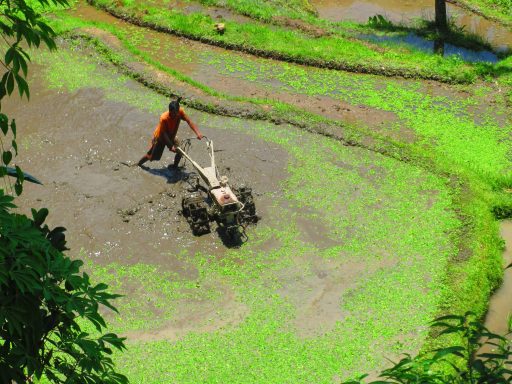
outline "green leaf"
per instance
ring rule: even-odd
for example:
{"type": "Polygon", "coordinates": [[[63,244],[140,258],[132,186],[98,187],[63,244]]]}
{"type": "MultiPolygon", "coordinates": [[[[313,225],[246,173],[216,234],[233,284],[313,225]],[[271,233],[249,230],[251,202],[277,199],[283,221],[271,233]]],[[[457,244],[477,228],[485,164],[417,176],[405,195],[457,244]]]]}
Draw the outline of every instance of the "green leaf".
{"type": "Polygon", "coordinates": [[[12,140],[11,144],[15,152],[16,157],[18,154],[18,149],[17,142],[14,140],[12,140]]]}
{"type": "Polygon", "coordinates": [[[104,320],[98,312],[92,311],[94,312],[89,312],[85,313],[85,317],[92,323],[99,332],[101,332],[102,328],[106,328],[106,324],[104,320]]]}
{"type": "Polygon", "coordinates": [[[126,348],[123,342],[127,339],[125,338],[121,338],[117,335],[113,333],[108,333],[99,338],[101,339],[100,340],[104,341],[110,344],[119,350],[127,349],[126,348]]]}
{"type": "Polygon", "coordinates": [[[16,49],[15,46],[17,45],[12,45],[7,51],[5,55],[5,63],[7,66],[12,62],[14,58],[16,53],[16,49]]]}
{"type": "Polygon", "coordinates": [[[25,79],[22,77],[16,74],[15,77],[16,81],[18,85],[18,89],[20,96],[23,96],[24,93],[29,99],[29,88],[27,83],[25,79]]]}
{"type": "Polygon", "coordinates": [[[39,210],[31,209],[33,221],[36,226],[39,227],[43,224],[47,217],[49,213],[49,212],[47,208],[43,208],[39,210]]]}
{"type": "Polygon", "coordinates": [[[95,292],[108,289],[108,285],[103,283],[101,283],[97,284],[94,288],[95,292]]]}
{"type": "Polygon", "coordinates": [[[464,357],[465,348],[464,348],[460,346],[452,346],[454,347],[449,347],[437,350],[436,353],[432,359],[432,360],[436,361],[441,359],[442,358],[447,355],[454,355],[460,357],[464,357]]]}
{"type": "Polygon", "coordinates": [[[14,186],[15,190],[17,196],[20,196],[21,195],[23,190],[23,186],[20,182],[16,182],[14,186]]]}
{"type": "Polygon", "coordinates": [[[25,174],[24,173],[19,166],[16,166],[15,169],[16,169],[17,179],[21,182],[23,182],[25,178],[25,174]]]}
{"type": "Polygon", "coordinates": [[[12,72],[11,71],[9,72],[8,73],[6,86],[7,88],[7,92],[10,96],[11,95],[14,89],[14,76],[12,72]]]}
{"type": "Polygon", "coordinates": [[[0,113],[0,128],[4,135],[6,135],[8,131],[8,117],[4,114],[0,113]]]}
{"type": "Polygon", "coordinates": [[[19,59],[19,63],[21,67],[23,73],[26,78],[28,74],[28,68],[27,63],[24,57],[20,55],[19,59]]]}
{"type": "Polygon", "coordinates": [[[13,156],[11,151],[4,151],[2,155],[2,159],[4,164],[7,165],[11,162],[13,156]]]}
{"type": "Polygon", "coordinates": [[[11,122],[11,130],[14,136],[15,138],[16,136],[16,123],[14,118],[11,122]]]}

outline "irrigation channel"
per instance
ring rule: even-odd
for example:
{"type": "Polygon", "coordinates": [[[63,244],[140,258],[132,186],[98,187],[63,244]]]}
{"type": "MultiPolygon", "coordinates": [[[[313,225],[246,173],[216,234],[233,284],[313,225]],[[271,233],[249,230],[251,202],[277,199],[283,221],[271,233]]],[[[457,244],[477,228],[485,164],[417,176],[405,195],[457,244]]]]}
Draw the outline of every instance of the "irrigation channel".
{"type": "MultiPolygon", "coordinates": [[[[434,156],[466,168],[473,174],[497,179],[512,170],[510,155],[510,109],[493,82],[467,86],[333,71],[265,59],[134,26],[81,2],[61,18],[62,24],[80,21],[73,38],[60,39],[58,52],[32,52],[33,62],[30,71],[31,102],[10,99],[3,107],[22,126],[20,166],[43,181],[45,186],[27,186],[20,207],[49,207],[51,226],[66,226],[71,254],[86,261],[86,268],[94,280],[107,283],[114,291],[125,295],[116,302],[120,313],[104,312],[112,330],[128,337],[128,351],[114,356],[120,371],[126,373],[134,383],[335,383],[363,372],[377,373],[402,353],[417,353],[429,336],[428,324],[454,291],[446,271],[472,260],[473,249],[468,242],[457,180],[395,153],[389,154],[380,142],[429,148],[434,156]],[[148,169],[126,166],[144,155],[158,118],[169,101],[162,91],[185,96],[187,114],[216,145],[219,170],[234,185],[252,186],[261,221],[247,230],[249,241],[233,248],[216,232],[194,237],[180,211],[181,198],[190,187],[191,166],[169,171],[170,154],[166,151],[161,162],[150,163],[148,169]],[[306,121],[302,125],[281,117],[288,109],[306,121]],[[347,132],[365,132],[349,142],[347,132]],[[96,45],[76,34],[96,38],[96,45]]],[[[508,280],[490,306],[488,324],[505,321],[501,299],[510,293],[508,280]]],[[[206,161],[199,141],[192,144],[193,157],[206,161]]],[[[178,135],[188,138],[192,133],[184,123],[178,135]]],[[[502,235],[508,240],[510,224],[505,223],[502,235]]],[[[456,287],[462,293],[466,288],[463,280],[456,287]]]]}

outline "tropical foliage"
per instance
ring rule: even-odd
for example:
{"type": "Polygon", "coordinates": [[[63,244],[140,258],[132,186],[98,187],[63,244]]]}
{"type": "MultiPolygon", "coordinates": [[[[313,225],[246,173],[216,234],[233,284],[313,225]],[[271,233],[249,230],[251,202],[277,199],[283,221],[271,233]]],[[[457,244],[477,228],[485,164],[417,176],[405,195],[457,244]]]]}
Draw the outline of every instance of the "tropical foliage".
{"type": "MultiPolygon", "coordinates": [[[[8,167],[18,153],[16,123],[4,113],[0,113],[0,148],[1,154],[0,173],[5,189],[0,189],[0,383],[24,383],[42,379],[54,383],[127,383],[126,377],[116,372],[111,358],[112,348],[125,349],[123,339],[112,333],[101,334],[107,325],[99,312],[100,305],[116,310],[110,302],[119,295],[108,293],[106,284],[92,284],[87,273],[80,273],[81,261],[72,260],[63,253],[67,249],[63,226],[51,229],[44,222],[48,214],[48,209],[32,210],[32,218],[15,213],[14,194],[21,195],[25,175],[19,167],[8,167]],[[82,330],[84,323],[92,324],[94,336],[82,330]],[[6,176],[15,176],[14,188],[6,176]]],[[[6,1],[0,0],[0,28],[4,41],[5,53],[0,61],[5,70],[0,81],[0,102],[17,88],[21,97],[30,95],[27,81],[29,56],[24,46],[39,47],[43,42],[49,49],[55,49],[54,32],[34,9],[31,3],[21,0],[6,1]]],[[[67,5],[66,0],[36,0],[34,5],[41,7],[51,5],[67,5]]],[[[38,182],[30,176],[28,180],[38,182]]]]}

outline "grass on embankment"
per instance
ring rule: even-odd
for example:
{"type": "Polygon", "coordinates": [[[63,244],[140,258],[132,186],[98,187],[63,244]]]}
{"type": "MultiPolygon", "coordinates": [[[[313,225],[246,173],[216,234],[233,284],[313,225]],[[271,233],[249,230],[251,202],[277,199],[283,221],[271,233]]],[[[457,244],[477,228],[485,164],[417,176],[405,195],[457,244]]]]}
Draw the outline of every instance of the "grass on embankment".
{"type": "Polygon", "coordinates": [[[91,0],[92,3],[108,11],[114,15],[139,25],[183,36],[210,44],[272,58],[314,66],[365,73],[373,73],[392,76],[415,77],[451,82],[471,82],[481,74],[492,72],[493,66],[465,63],[456,57],[446,58],[417,51],[389,48],[377,50],[366,44],[353,39],[347,39],[340,36],[326,36],[315,38],[299,31],[256,22],[248,23],[238,23],[226,21],[226,32],[222,35],[217,33],[213,27],[215,21],[210,16],[199,13],[186,15],[179,11],[138,2],[133,2],[118,6],[109,0],[91,0]]]}
{"type": "Polygon", "coordinates": [[[507,25],[512,25],[512,0],[456,0],[455,3],[460,5],[474,12],[476,12],[487,18],[489,18],[507,25]]]}
{"type": "MultiPolygon", "coordinates": [[[[396,24],[386,21],[384,30],[381,25],[370,22],[364,24],[354,23],[349,21],[333,22],[320,18],[313,12],[314,8],[305,4],[302,0],[293,1],[288,4],[284,4],[280,1],[263,1],[245,0],[194,0],[206,6],[211,5],[223,8],[227,8],[235,13],[268,23],[294,27],[315,34],[327,34],[344,38],[350,37],[358,40],[360,34],[381,34],[394,36],[398,33],[408,34],[412,33],[422,36],[428,40],[433,41],[440,37],[433,21],[427,20],[418,20],[410,24],[396,24]]],[[[442,38],[444,42],[477,51],[483,50],[496,51],[484,38],[469,33],[452,25],[449,30],[443,34],[442,38]]],[[[507,56],[506,52],[494,52],[502,56],[507,56]]],[[[415,49],[408,46],[408,50],[415,49]]],[[[499,19],[502,23],[506,20],[499,19]]],[[[511,0],[501,0],[506,2],[511,0]]]]}
{"type": "Polygon", "coordinates": [[[258,0],[228,0],[224,1],[218,0],[196,0],[200,3],[206,6],[212,5],[216,6],[225,7],[238,13],[256,19],[271,22],[276,18],[283,17],[295,19],[310,19],[315,13],[314,7],[310,4],[308,0],[268,0],[264,1],[258,0]]]}

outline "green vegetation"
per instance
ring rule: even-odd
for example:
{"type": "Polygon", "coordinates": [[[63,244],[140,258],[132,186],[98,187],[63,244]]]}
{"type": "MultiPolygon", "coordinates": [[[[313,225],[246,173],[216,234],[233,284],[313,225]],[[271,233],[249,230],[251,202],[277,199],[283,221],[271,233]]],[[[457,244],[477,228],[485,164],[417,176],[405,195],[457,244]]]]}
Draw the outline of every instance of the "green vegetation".
{"type": "MultiPolygon", "coordinates": [[[[434,96],[421,82],[398,82],[377,76],[359,76],[338,71],[310,68],[267,60],[256,59],[250,60],[246,57],[210,50],[190,53],[189,48],[172,41],[176,63],[183,62],[185,67],[190,60],[202,65],[201,72],[216,73],[240,80],[246,88],[251,88],[253,84],[266,88],[273,93],[282,92],[312,96],[328,96],[355,106],[363,105],[395,114],[399,118],[384,133],[384,141],[399,136],[401,131],[410,130],[416,133],[417,139],[415,153],[423,153],[425,148],[434,151],[450,164],[445,169],[464,168],[490,180],[492,185],[507,185],[510,181],[509,145],[506,120],[507,111],[506,98],[503,94],[494,94],[494,87],[482,83],[473,97],[466,97],[468,91],[473,93],[472,88],[459,93],[453,91],[434,96]],[[489,97],[495,97],[493,107],[487,107],[489,97]],[[504,116],[495,120],[494,116],[504,116]]],[[[195,72],[185,75],[162,64],[173,60],[162,55],[161,47],[166,45],[166,41],[160,41],[161,37],[144,33],[136,27],[125,28],[121,25],[115,27],[94,23],[96,27],[105,28],[115,34],[135,57],[209,94],[228,100],[250,101],[257,104],[274,104],[276,114],[281,110],[288,110],[288,114],[295,114],[297,110],[276,101],[224,95],[214,89],[199,82],[195,72]]],[[[68,26],[61,27],[67,29],[74,25],[88,26],[86,22],[67,18],[68,26]]],[[[113,62],[122,62],[128,59],[120,57],[109,57],[113,62]]],[[[379,136],[374,131],[371,136],[379,136]]],[[[304,116],[308,121],[313,118],[304,116]]],[[[78,76],[75,82],[80,83],[78,76]]]]}
{"type": "Polygon", "coordinates": [[[491,18],[509,25],[512,24],[512,0],[459,0],[456,2],[470,9],[476,10],[480,12],[487,17],[491,18]]]}
{"type": "Polygon", "coordinates": [[[295,94],[302,94],[314,96],[328,96],[353,105],[366,105],[380,110],[394,113],[399,119],[394,128],[398,130],[403,126],[411,129],[419,135],[417,145],[423,148],[430,147],[454,166],[463,167],[480,174],[494,184],[497,182],[506,183],[510,181],[508,126],[499,124],[492,116],[496,114],[507,114],[503,99],[495,108],[490,108],[484,111],[480,123],[475,118],[475,111],[485,103],[493,89],[482,84],[479,90],[483,97],[468,98],[461,95],[433,95],[418,82],[401,83],[377,77],[365,76],[356,76],[341,72],[316,69],[306,69],[298,66],[245,60],[225,55],[211,55],[208,63],[217,67],[222,74],[244,79],[275,91],[283,89],[295,94]]]}
{"type": "MultiPolygon", "coordinates": [[[[14,195],[21,196],[24,180],[40,183],[31,176],[26,174],[17,166],[13,168],[9,166],[18,154],[17,127],[14,119],[10,121],[3,112],[0,116],[0,150],[1,154],[0,175],[5,187],[0,189],[0,380],[4,383],[27,383],[41,380],[56,384],[68,383],[123,384],[129,382],[125,376],[116,372],[112,358],[112,347],[120,351],[125,350],[124,340],[113,333],[104,333],[107,324],[99,313],[99,305],[116,310],[111,301],[119,296],[105,290],[109,287],[102,283],[92,285],[88,275],[79,270],[83,263],[79,260],[72,260],[64,254],[66,243],[63,227],[50,228],[44,223],[49,212],[45,208],[38,210],[32,209],[32,218],[15,212],[14,195]],[[91,335],[81,328],[81,322],[94,328],[95,334],[91,335]],[[14,188],[8,176],[16,177],[14,188]]],[[[0,100],[3,100],[17,89],[20,96],[29,98],[30,92],[27,81],[29,56],[25,47],[39,48],[42,42],[50,49],[56,49],[55,32],[30,5],[23,0],[14,0],[10,2],[0,1],[2,21],[3,54],[0,61],[5,71],[0,82],[0,100]]],[[[66,0],[36,0],[37,7],[68,5],[66,0]]]]}
{"type": "MultiPolygon", "coordinates": [[[[275,211],[251,233],[251,242],[218,258],[206,254],[180,255],[180,260],[198,272],[196,277],[178,276],[149,264],[128,266],[116,262],[106,265],[87,264],[94,279],[110,283],[117,291],[133,293],[120,300],[121,315],[106,314],[113,327],[134,337],[127,354],[115,356],[134,382],[148,383],[247,382],[332,382],[333,377],[346,378],[382,365],[391,352],[426,350],[458,341],[457,337],[432,338],[424,324],[440,313],[463,313],[469,309],[482,316],[490,293],[500,283],[502,246],[493,212],[505,218],[512,212],[511,198],[501,190],[510,186],[509,100],[489,82],[478,82],[476,86],[437,91],[437,84],[356,75],[263,60],[247,60],[233,53],[189,52],[176,48],[183,62],[200,64],[231,78],[291,95],[326,96],[356,106],[368,107],[394,114],[398,119],[387,128],[394,133],[394,141],[381,132],[371,132],[362,124],[349,133],[354,144],[382,152],[385,156],[364,149],[344,146],[340,142],[285,125],[275,126],[267,122],[229,119],[193,112],[198,124],[246,134],[279,146],[289,154],[288,177],[281,183],[275,211]],[[319,270],[334,271],[330,281],[343,280],[345,285],[337,287],[336,310],[343,310],[342,319],[308,335],[303,326],[308,321],[300,304],[312,302],[319,286],[329,291],[316,274],[319,270]],[[294,209],[307,213],[307,218],[324,229],[330,245],[320,246],[306,237],[294,209]],[[137,341],[137,335],[144,337],[150,319],[170,340],[137,341]],[[408,129],[416,134],[412,143],[396,143],[396,138],[408,129]],[[180,320],[189,316],[199,318],[190,328],[180,328],[180,320]],[[234,319],[224,297],[230,297],[240,316],[234,319]],[[210,310],[202,317],[197,309],[206,305],[210,310]],[[407,159],[410,164],[398,162],[390,157],[407,159]],[[362,144],[368,137],[379,139],[362,144]]],[[[88,59],[80,53],[80,44],[70,46],[77,51],[38,55],[37,61],[47,66],[46,79],[50,86],[71,91],[89,86],[102,89],[107,98],[156,113],[161,111],[166,99],[146,90],[125,86],[131,77],[117,75],[113,69],[97,65],[107,58],[121,69],[127,60],[139,59],[222,101],[237,101],[272,107],[267,113],[255,113],[250,117],[271,120],[285,117],[300,127],[321,131],[328,122],[343,136],[348,128],[322,117],[300,111],[278,101],[227,96],[189,74],[167,67],[154,42],[136,28],[90,23],[61,15],[60,31],[93,25],[113,32],[131,54],[114,52],[95,41],[95,46],[102,54],[88,59]]],[[[494,66],[469,66],[453,58],[454,66],[507,71],[509,60],[494,66]]],[[[218,110],[200,99],[191,104],[212,112],[218,110]]],[[[133,78],[138,74],[123,68],[133,78]]]]}
{"type": "Polygon", "coordinates": [[[36,379],[51,383],[95,383],[123,384],[128,382],[126,377],[116,372],[111,356],[113,347],[121,351],[125,349],[123,339],[112,333],[103,333],[107,325],[98,311],[100,305],[116,310],[111,301],[119,296],[108,293],[105,283],[92,284],[88,275],[79,271],[83,263],[79,260],[72,260],[64,255],[66,241],[63,227],[51,229],[43,225],[48,213],[48,209],[32,210],[32,218],[12,212],[16,207],[13,203],[14,197],[6,196],[0,189],[0,309],[1,326],[0,331],[1,354],[0,359],[0,377],[3,382],[27,383],[36,379]],[[93,335],[86,332],[83,323],[95,331],[93,335]]]}
{"type": "MultiPolygon", "coordinates": [[[[463,316],[449,315],[438,318],[432,323],[432,327],[442,334],[458,334],[462,340],[460,344],[438,349],[429,353],[414,357],[407,355],[392,367],[382,372],[379,377],[384,380],[370,382],[376,384],[392,383],[413,384],[421,383],[428,384],[467,384],[510,383],[512,371],[508,368],[512,363],[511,358],[512,348],[508,339],[504,336],[492,333],[475,317],[474,313],[468,312],[463,316]],[[454,364],[455,360],[461,364],[454,364]]],[[[363,375],[360,379],[345,382],[342,384],[362,384],[364,379],[368,375],[363,375]]]]}
{"type": "Polygon", "coordinates": [[[239,14],[245,15],[255,19],[257,19],[269,22],[273,21],[277,18],[282,17],[301,19],[305,18],[310,19],[314,13],[314,9],[307,0],[270,0],[264,1],[250,0],[246,1],[240,0],[229,0],[225,1],[217,0],[199,0],[200,3],[206,5],[212,5],[229,8],[239,14]]]}
{"type": "Polygon", "coordinates": [[[453,82],[470,82],[482,74],[494,74],[494,67],[486,64],[467,64],[456,58],[445,58],[416,51],[388,48],[377,50],[365,43],[339,35],[331,36],[314,37],[299,31],[255,22],[241,23],[226,21],[226,33],[219,35],[213,27],[215,21],[210,16],[199,13],[186,15],[175,9],[171,10],[136,2],[118,7],[108,0],[97,0],[94,4],[130,21],[146,27],[150,27],[180,35],[204,42],[267,57],[309,65],[367,73],[381,73],[409,77],[418,77],[453,82]]]}

